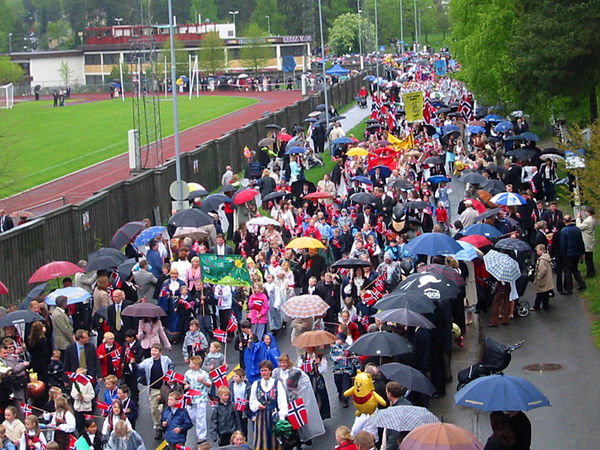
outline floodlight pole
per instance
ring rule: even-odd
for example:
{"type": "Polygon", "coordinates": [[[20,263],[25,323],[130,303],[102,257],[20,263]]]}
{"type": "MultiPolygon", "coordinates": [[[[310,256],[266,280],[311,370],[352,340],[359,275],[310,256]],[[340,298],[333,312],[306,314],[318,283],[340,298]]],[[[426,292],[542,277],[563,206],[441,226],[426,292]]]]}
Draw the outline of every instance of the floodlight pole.
{"type": "Polygon", "coordinates": [[[125,101],[124,88],[123,66],[124,62],[123,53],[120,54],[119,63],[120,78],[121,88],[121,97],[123,102],[125,101]]]}
{"type": "Polygon", "coordinates": [[[327,88],[326,69],[324,47],[324,39],[323,28],[322,11],[321,0],[318,0],[319,11],[320,33],[321,46],[322,66],[323,83],[324,99],[325,106],[326,112],[325,116],[326,122],[326,128],[325,132],[326,138],[328,141],[329,119],[329,109],[327,88]]]}
{"type": "MultiPolygon", "coordinates": [[[[178,191],[179,199],[183,198],[183,190],[181,180],[181,171],[180,150],[179,133],[177,93],[175,79],[176,81],[176,63],[174,43],[174,28],[172,8],[172,0],[168,0],[169,28],[170,51],[171,61],[172,94],[173,100],[174,139],[175,147],[176,175],[176,179],[178,183],[178,191]]],[[[179,200],[179,207],[181,205],[179,200]]]]}
{"type": "Polygon", "coordinates": [[[377,81],[377,85],[378,99],[380,95],[380,83],[379,76],[380,78],[379,63],[379,52],[378,29],[378,4],[377,0],[375,0],[374,4],[375,22],[375,45],[376,69],[377,81]]]}

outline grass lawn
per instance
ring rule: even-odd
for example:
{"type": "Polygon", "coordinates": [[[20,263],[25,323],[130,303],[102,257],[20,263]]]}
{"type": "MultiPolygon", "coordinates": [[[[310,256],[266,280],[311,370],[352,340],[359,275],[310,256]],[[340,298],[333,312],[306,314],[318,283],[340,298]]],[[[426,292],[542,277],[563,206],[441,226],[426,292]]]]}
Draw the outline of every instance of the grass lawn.
{"type": "MultiPolygon", "coordinates": [[[[129,98],[125,102],[113,100],[68,105],[63,108],[53,108],[49,101],[17,103],[14,109],[0,112],[0,134],[4,155],[0,164],[0,198],[6,197],[123,153],[127,151],[127,131],[132,128],[132,102],[129,98]]],[[[255,99],[221,96],[207,96],[190,100],[179,98],[179,130],[187,129],[256,103],[255,99]]],[[[163,138],[173,133],[172,101],[162,100],[160,104],[163,138]]]]}

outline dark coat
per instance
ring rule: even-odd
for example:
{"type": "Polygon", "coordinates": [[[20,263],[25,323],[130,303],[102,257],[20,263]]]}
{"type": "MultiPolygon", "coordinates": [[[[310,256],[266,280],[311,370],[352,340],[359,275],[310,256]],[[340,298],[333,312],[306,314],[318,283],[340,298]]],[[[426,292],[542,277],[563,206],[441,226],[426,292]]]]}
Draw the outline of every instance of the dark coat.
{"type": "Polygon", "coordinates": [[[124,343],[125,333],[128,329],[132,329],[137,331],[137,326],[135,322],[134,318],[126,316],[122,314],[124,309],[128,306],[134,304],[128,300],[123,300],[121,308],[121,316],[123,324],[120,331],[117,331],[116,326],[116,308],[114,304],[110,305],[107,309],[107,320],[110,330],[115,336],[116,341],[120,344],[124,343]]]}
{"type": "Polygon", "coordinates": [[[563,228],[560,233],[560,244],[559,257],[580,258],[585,252],[585,248],[581,231],[573,222],[563,228]]]}
{"type": "Polygon", "coordinates": [[[187,431],[193,427],[193,424],[185,408],[178,408],[173,412],[170,408],[166,407],[162,413],[162,422],[167,422],[167,425],[165,433],[165,438],[168,444],[184,444],[186,441],[187,431]],[[180,428],[181,432],[176,434],[173,430],[176,428],[180,428]]]}
{"type": "Polygon", "coordinates": [[[233,401],[229,400],[228,404],[223,404],[220,400],[217,404],[217,406],[213,408],[210,420],[210,436],[213,441],[218,442],[219,435],[226,434],[230,434],[237,430],[241,429],[240,417],[235,412],[233,401]]]}
{"type": "MultiPolygon", "coordinates": [[[[102,373],[100,361],[97,355],[96,349],[93,344],[89,343],[84,345],[84,349],[86,360],[87,374],[95,379],[102,378],[102,373]]],[[[65,372],[74,372],[80,367],[79,356],[77,350],[77,344],[74,342],[67,347],[65,351],[64,362],[64,368],[65,372]]]]}

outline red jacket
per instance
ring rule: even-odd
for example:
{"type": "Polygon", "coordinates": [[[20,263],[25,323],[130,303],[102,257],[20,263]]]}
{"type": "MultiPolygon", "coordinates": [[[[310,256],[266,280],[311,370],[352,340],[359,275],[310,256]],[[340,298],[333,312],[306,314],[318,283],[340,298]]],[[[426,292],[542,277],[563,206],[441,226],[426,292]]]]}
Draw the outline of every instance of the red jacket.
{"type": "Polygon", "coordinates": [[[357,450],[357,448],[355,444],[353,442],[349,441],[343,441],[339,446],[335,447],[335,450],[357,450]]]}
{"type": "Polygon", "coordinates": [[[101,367],[102,371],[102,377],[105,378],[108,374],[108,368],[109,360],[114,370],[114,372],[117,378],[121,378],[121,365],[120,367],[121,352],[122,350],[120,345],[115,342],[113,346],[112,352],[107,357],[107,353],[105,343],[102,343],[97,349],[97,354],[100,360],[101,367]]]}

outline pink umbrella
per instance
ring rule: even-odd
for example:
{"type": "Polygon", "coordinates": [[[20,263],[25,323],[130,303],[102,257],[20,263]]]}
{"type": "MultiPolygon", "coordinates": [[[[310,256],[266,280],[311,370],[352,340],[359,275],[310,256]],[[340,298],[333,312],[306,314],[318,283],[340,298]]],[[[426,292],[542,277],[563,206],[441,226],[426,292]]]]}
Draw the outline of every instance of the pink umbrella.
{"type": "Polygon", "coordinates": [[[8,294],[8,290],[6,286],[3,282],[0,281],[0,295],[8,294]]]}
{"type": "Polygon", "coordinates": [[[249,188],[239,192],[239,193],[235,195],[234,200],[234,204],[239,205],[240,205],[249,201],[253,199],[258,195],[258,191],[254,190],[256,189],[249,188]]]}
{"type": "Polygon", "coordinates": [[[29,284],[48,281],[54,279],[69,276],[78,273],[82,273],[85,271],[73,263],[66,261],[54,261],[37,269],[28,281],[29,284]]]}

